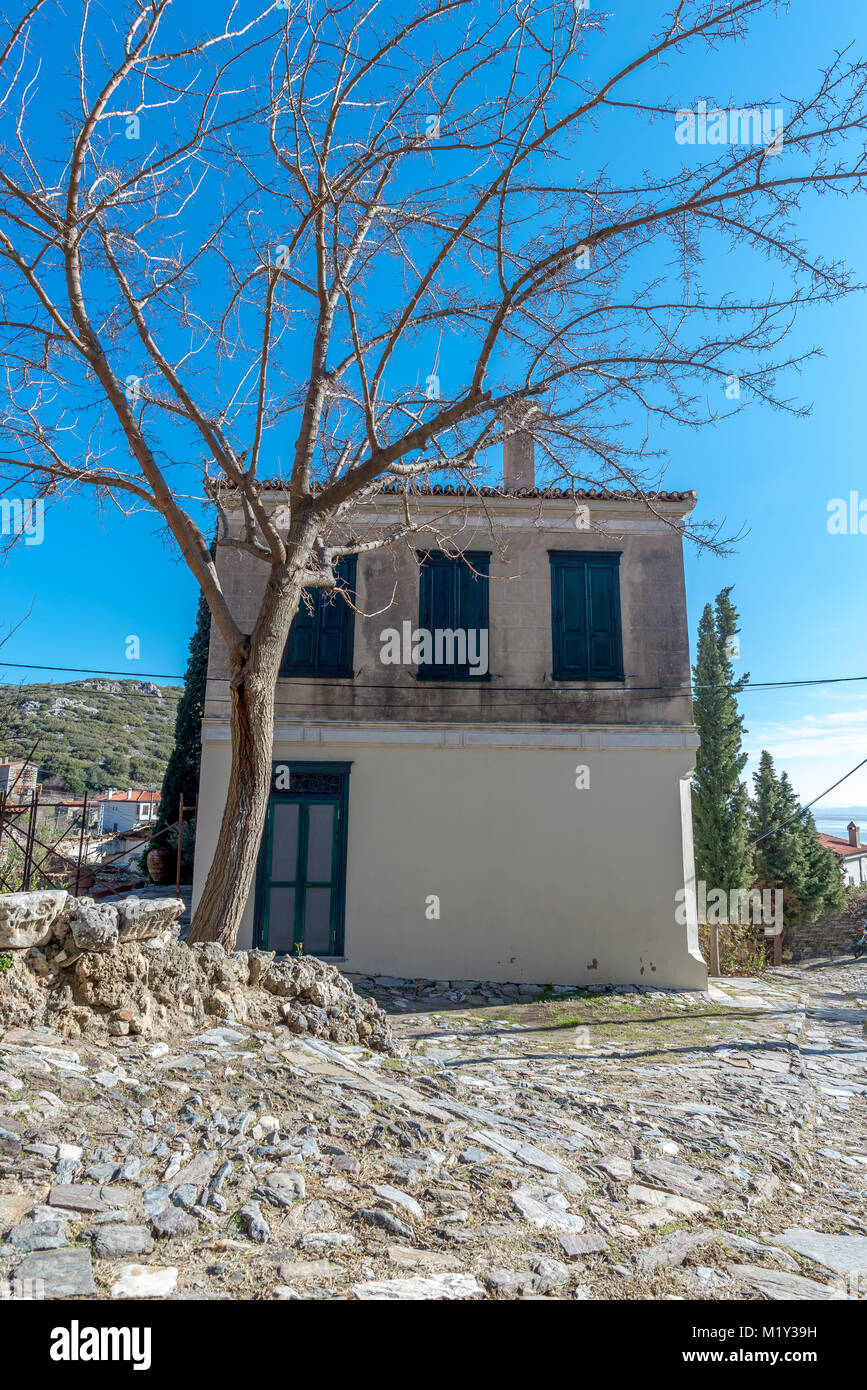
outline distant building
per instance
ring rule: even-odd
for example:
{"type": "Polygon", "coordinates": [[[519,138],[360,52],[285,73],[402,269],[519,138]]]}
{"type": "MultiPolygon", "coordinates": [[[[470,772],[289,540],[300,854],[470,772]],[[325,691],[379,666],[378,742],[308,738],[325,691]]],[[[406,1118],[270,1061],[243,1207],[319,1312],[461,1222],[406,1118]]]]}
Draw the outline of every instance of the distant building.
{"type": "Polygon", "coordinates": [[[135,790],[115,791],[111,787],[99,801],[98,832],[102,834],[113,833],[147,825],[157,819],[160,800],[160,792],[135,790]]]}
{"type": "Polygon", "coordinates": [[[88,862],[95,866],[117,870],[137,867],[137,863],[150,837],[150,833],[145,821],[129,829],[119,831],[109,839],[101,839],[94,842],[90,848],[87,857],[88,862]]]}
{"type": "Polygon", "coordinates": [[[45,794],[45,785],[43,781],[39,810],[40,824],[49,825],[52,830],[66,830],[70,832],[81,827],[86,808],[86,831],[96,832],[99,808],[97,799],[88,799],[86,804],[84,798],[60,798],[45,794]]]}
{"type": "Polygon", "coordinates": [[[27,761],[20,760],[0,763],[0,794],[5,793],[8,799],[15,800],[22,800],[31,796],[38,784],[38,766],[27,761]]]}
{"type": "Polygon", "coordinates": [[[850,886],[860,886],[867,885],[867,845],[862,844],[860,838],[860,827],[852,821],[847,825],[848,840],[826,834],[819,834],[820,842],[833,853],[842,867],[846,884],[850,886]]]}

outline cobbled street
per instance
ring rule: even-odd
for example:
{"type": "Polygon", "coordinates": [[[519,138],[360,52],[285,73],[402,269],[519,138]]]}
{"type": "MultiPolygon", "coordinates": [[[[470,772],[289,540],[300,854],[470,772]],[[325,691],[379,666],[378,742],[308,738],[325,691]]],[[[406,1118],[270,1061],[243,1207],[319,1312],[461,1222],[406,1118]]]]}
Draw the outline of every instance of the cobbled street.
{"type": "Polygon", "coordinates": [[[717,980],[706,997],[644,991],[505,998],[503,987],[354,980],[385,1007],[403,1050],[399,1058],[230,1022],[169,1044],[122,1036],[105,1046],[40,1030],[8,1029],[0,1042],[0,1277],[6,1298],[345,1299],[863,1299],[867,1293],[867,1036],[867,965],[838,958],[770,972],[763,980],[717,980]]]}

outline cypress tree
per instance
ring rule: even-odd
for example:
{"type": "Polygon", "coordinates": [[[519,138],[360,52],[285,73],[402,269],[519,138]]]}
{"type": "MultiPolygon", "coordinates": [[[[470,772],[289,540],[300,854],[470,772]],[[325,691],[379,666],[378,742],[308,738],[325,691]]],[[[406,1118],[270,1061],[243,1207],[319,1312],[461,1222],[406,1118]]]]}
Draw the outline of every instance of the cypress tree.
{"type": "Polygon", "coordinates": [[[210,611],[204,597],[199,597],[196,625],[189,646],[189,657],[184,680],[184,690],[177,706],[174,743],[164,774],[159,812],[150,846],[163,847],[172,840],[160,831],[178,821],[180,794],[184,796],[185,807],[190,807],[197,798],[201,755],[201,720],[204,707],[208,660],[210,628],[210,611]]]}
{"type": "Polygon", "coordinates": [[[843,877],[835,857],[820,841],[812,814],[808,810],[799,823],[802,843],[801,849],[803,866],[801,900],[796,921],[811,921],[821,914],[835,915],[844,912],[846,904],[845,887],[843,877]]]}
{"type": "Polygon", "coordinates": [[[697,658],[693,671],[695,688],[694,715],[701,742],[697,752],[692,796],[696,873],[712,889],[730,890],[746,886],[750,868],[747,839],[748,794],[740,778],[748,756],[740,751],[744,723],[738,711],[736,697],[748,680],[748,674],[735,680],[729,644],[737,632],[737,613],[730,599],[731,587],[718,594],[715,605],[706,604],[699,626],[697,658]]]}
{"type": "Polygon", "coordinates": [[[752,843],[752,859],[754,870],[754,888],[773,890],[783,888],[783,918],[785,923],[791,919],[793,908],[791,891],[790,852],[780,826],[785,817],[782,789],[775,772],[773,760],[767,750],[762,750],[758,770],[753,774],[754,794],[750,809],[750,836],[752,843]]]}
{"type": "Polygon", "coordinates": [[[785,772],[777,778],[770,753],[762,751],[758,772],[754,776],[755,795],[753,800],[750,826],[752,837],[759,841],[753,848],[757,888],[783,888],[784,919],[791,924],[814,920],[819,914],[840,912],[845,904],[844,884],[834,857],[820,842],[811,812],[800,810],[800,803],[785,772]]]}
{"type": "Polygon", "coordinates": [[[776,853],[782,866],[782,886],[784,890],[784,910],[789,921],[800,921],[805,888],[806,865],[804,851],[804,837],[800,821],[800,803],[792,787],[787,773],[783,771],[778,781],[778,810],[782,826],[770,840],[776,840],[776,853]]]}

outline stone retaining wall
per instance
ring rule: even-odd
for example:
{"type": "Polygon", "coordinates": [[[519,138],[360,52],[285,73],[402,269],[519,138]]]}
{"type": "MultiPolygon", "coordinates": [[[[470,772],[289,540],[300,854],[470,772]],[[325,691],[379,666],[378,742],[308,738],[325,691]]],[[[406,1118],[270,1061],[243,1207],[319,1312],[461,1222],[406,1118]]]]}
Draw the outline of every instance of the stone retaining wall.
{"type": "Polygon", "coordinates": [[[861,934],[859,921],[849,914],[833,918],[820,918],[814,921],[787,928],[786,943],[793,961],[811,957],[826,957],[851,954],[854,943],[861,934]]]}
{"type": "Polygon", "coordinates": [[[198,1030],[211,1018],[269,1028],[283,1024],[296,1033],[386,1052],[395,1050],[386,1016],[373,999],[359,997],[333,964],[309,956],[277,958],[274,952],[254,951],[227,952],[216,942],[187,945],[178,941],[179,919],[185,904],[180,898],[141,899],[133,895],[110,903],[71,897],[63,890],[0,894],[0,1029],[53,1026],[65,1034],[161,1037],[198,1030]]]}

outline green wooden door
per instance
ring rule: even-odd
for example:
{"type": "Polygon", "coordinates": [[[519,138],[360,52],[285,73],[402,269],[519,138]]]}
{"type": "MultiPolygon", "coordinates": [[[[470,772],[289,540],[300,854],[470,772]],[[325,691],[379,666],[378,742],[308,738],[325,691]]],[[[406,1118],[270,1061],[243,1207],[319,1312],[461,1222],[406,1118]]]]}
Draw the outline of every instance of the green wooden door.
{"type": "Polygon", "coordinates": [[[298,950],[317,955],[338,955],[342,953],[342,843],[344,820],[342,797],[287,795],[272,799],[266,824],[264,897],[260,936],[263,948],[283,953],[298,950]]]}

